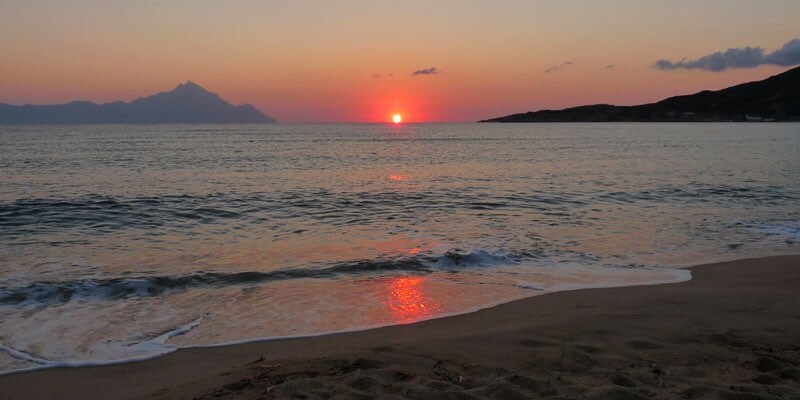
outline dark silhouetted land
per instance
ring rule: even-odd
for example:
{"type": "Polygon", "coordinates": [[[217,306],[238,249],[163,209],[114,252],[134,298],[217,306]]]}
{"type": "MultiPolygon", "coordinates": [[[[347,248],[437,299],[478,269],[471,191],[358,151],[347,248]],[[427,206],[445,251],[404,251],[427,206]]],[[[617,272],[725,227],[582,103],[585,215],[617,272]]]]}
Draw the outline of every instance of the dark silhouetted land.
{"type": "Polygon", "coordinates": [[[800,121],[800,66],[785,72],[760,81],[745,83],[717,91],[703,91],[696,94],[672,97],[656,103],[632,106],[618,106],[603,104],[583,106],[558,110],[544,110],[516,114],[484,120],[479,122],[713,122],[734,121],[738,122],[785,121],[800,121]]]}
{"type": "Polygon", "coordinates": [[[272,123],[277,122],[249,104],[235,106],[225,101],[216,94],[210,92],[188,80],[171,91],[137,99],[129,103],[117,102],[98,104],[86,101],[76,101],[65,104],[51,105],[27,105],[19,106],[0,104],[0,124],[85,124],[108,123],[272,123]]]}

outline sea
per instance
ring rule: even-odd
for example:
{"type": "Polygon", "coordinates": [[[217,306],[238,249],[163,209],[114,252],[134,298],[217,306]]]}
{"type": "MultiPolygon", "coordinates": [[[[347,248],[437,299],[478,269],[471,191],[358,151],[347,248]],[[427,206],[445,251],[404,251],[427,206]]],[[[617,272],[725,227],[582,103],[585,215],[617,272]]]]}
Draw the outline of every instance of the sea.
{"type": "Polygon", "coordinates": [[[182,348],[314,335],[407,323],[473,311],[522,298],[566,290],[679,282],[692,278],[687,266],[710,262],[800,252],[800,123],[647,123],[473,124],[347,124],[0,126],[0,373],[61,366],[100,365],[152,358],[182,348]]]}

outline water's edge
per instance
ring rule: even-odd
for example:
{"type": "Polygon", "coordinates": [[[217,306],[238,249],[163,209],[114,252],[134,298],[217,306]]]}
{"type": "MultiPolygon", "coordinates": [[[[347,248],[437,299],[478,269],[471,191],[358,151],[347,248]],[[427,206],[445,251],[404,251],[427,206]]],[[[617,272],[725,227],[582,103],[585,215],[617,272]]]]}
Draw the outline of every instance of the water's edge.
{"type": "MultiPolygon", "coordinates": [[[[600,289],[612,289],[617,288],[674,284],[690,281],[692,277],[691,271],[689,267],[674,268],[675,272],[680,272],[675,279],[649,282],[644,282],[628,285],[603,285],[574,288],[567,287],[549,291],[531,291],[525,296],[510,298],[460,311],[430,316],[406,323],[391,323],[309,334],[256,338],[204,345],[193,345],[179,346],[166,343],[170,338],[183,335],[202,323],[202,317],[187,324],[179,327],[145,343],[150,343],[163,346],[163,351],[150,355],[112,360],[56,361],[42,359],[28,354],[23,351],[9,347],[0,342],[0,350],[4,351],[14,358],[39,364],[39,366],[4,371],[0,371],[0,376],[57,368],[75,368],[108,366],[140,362],[156,359],[181,349],[214,348],[270,341],[316,337],[358,332],[394,326],[415,324],[436,319],[441,319],[463,315],[500,306],[522,300],[561,292],[600,289]]],[[[696,265],[698,266],[715,263],[711,262],[696,265]]],[[[771,256],[764,256],[756,258],[765,258],[771,256]]]]}

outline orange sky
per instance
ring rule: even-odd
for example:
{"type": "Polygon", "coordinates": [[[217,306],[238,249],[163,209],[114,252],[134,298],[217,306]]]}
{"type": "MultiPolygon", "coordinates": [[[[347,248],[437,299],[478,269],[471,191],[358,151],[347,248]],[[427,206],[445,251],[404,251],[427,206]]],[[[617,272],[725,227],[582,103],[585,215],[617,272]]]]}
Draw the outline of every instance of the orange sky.
{"type": "Polygon", "coordinates": [[[800,1],[744,1],[730,0],[653,2],[635,1],[352,1],[232,2],[198,1],[187,3],[163,1],[83,1],[63,2],[4,0],[0,7],[0,102],[47,104],[81,99],[101,102],[131,99],[170,89],[189,79],[235,104],[248,102],[282,122],[356,122],[387,121],[393,112],[403,112],[406,121],[467,121],[544,108],[558,108],[591,103],[634,104],[764,78],[790,68],[772,65],[715,72],[696,70],[661,71],[652,67],[656,59],[693,59],[732,47],[761,46],[767,53],[800,36],[800,1]],[[435,67],[438,73],[415,75],[411,72],[435,67]]]}

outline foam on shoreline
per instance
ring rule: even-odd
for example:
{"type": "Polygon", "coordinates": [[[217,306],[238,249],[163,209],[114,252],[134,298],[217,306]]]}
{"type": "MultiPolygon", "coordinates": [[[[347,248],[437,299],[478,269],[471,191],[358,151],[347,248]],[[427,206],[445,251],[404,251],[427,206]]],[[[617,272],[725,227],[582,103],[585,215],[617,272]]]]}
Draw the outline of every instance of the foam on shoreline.
{"type": "Polygon", "coordinates": [[[78,361],[60,360],[50,360],[33,355],[6,345],[0,342],[0,350],[4,351],[13,358],[33,363],[38,365],[24,368],[0,371],[0,376],[53,368],[73,368],[107,366],[145,361],[160,357],[180,349],[213,348],[269,341],[315,337],[370,330],[380,328],[468,314],[526,298],[571,290],[594,289],[619,287],[656,285],[685,282],[691,279],[691,272],[687,269],[668,269],[675,274],[671,279],[667,279],[630,284],[600,283],[588,285],[564,284],[552,286],[546,289],[527,282],[517,282],[517,286],[529,291],[524,295],[502,299],[462,310],[422,317],[408,322],[390,323],[356,327],[345,329],[306,334],[262,337],[208,344],[190,345],[177,345],[168,343],[169,339],[189,333],[203,322],[203,316],[149,340],[135,344],[136,352],[145,352],[145,355],[106,360],[91,359],[78,361]]]}

